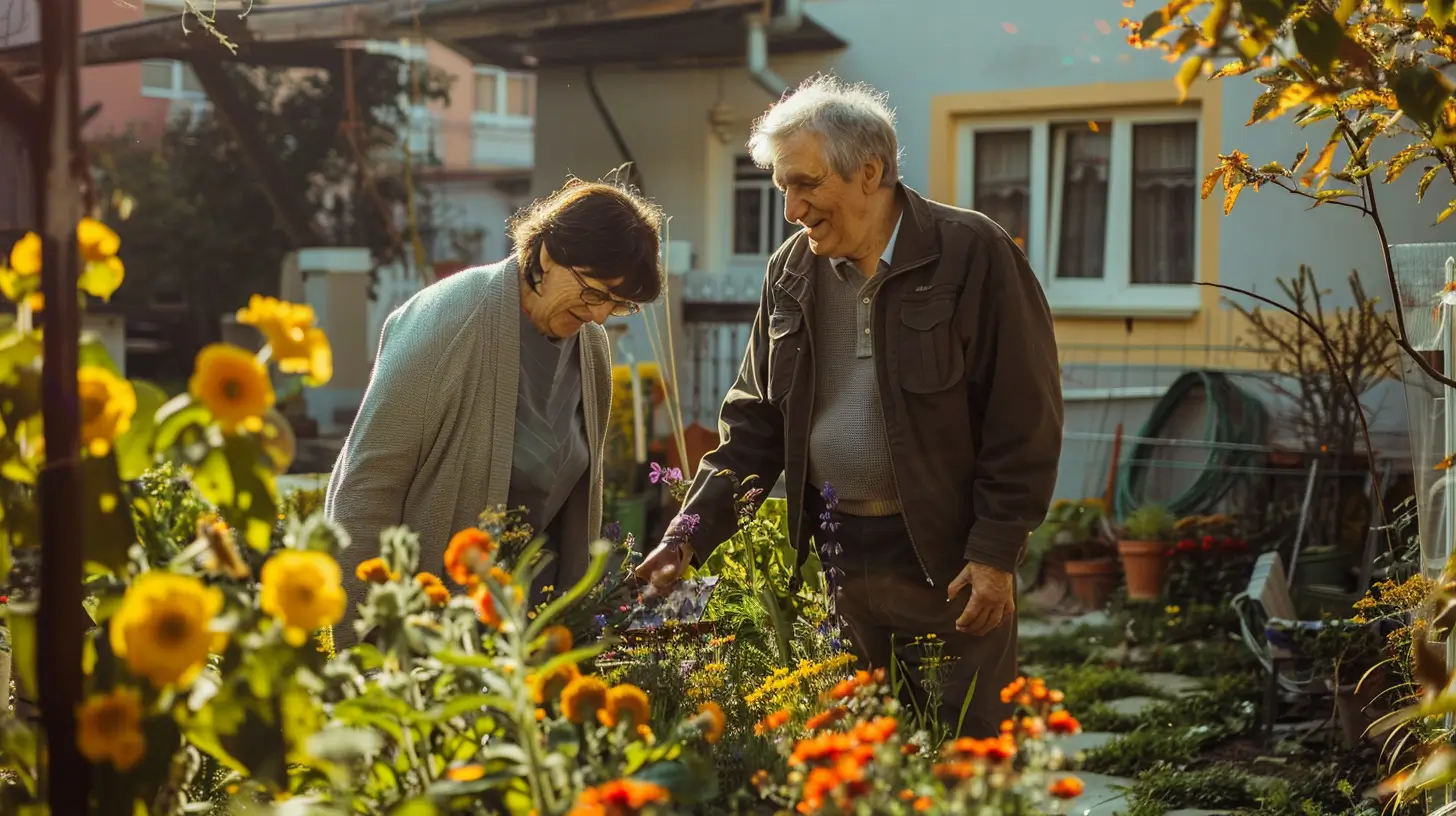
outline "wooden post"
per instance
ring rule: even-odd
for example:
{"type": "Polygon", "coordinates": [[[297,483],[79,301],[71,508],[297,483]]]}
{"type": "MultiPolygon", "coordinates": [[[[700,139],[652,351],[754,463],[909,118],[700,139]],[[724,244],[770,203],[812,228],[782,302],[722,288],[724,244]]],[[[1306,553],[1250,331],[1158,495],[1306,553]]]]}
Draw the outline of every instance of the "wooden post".
{"type": "Polygon", "coordinates": [[[89,767],[78,751],[76,736],[76,710],[83,693],[82,653],[87,624],[82,602],[82,488],[79,464],[79,412],[77,373],[79,337],[77,223],[81,215],[79,166],[78,99],[79,0],[47,0],[40,4],[44,89],[34,171],[43,238],[44,358],[41,386],[46,462],[38,485],[42,541],[38,621],[38,693],[45,733],[45,792],[51,814],[86,814],[89,810],[89,767]]]}

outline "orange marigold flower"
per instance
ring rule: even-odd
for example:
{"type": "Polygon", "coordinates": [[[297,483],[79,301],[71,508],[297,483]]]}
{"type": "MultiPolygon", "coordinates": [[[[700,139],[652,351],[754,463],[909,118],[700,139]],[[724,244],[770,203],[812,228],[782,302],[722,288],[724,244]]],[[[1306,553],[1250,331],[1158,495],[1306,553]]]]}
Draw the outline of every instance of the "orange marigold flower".
{"type": "Polygon", "coordinates": [[[582,791],[570,812],[570,816],[632,816],[648,805],[669,803],[670,795],[667,789],[654,783],[629,779],[619,779],[582,791]]]}
{"type": "Polygon", "coordinates": [[[483,765],[471,763],[473,764],[458,765],[447,769],[445,776],[451,781],[464,782],[472,782],[481,779],[485,774],[485,769],[483,765]]]}
{"type": "Polygon", "coordinates": [[[790,713],[786,710],[781,709],[770,714],[765,717],[756,724],[754,728],[756,735],[762,735],[780,728],[790,719],[790,713]]]}
{"type": "Polygon", "coordinates": [[[495,550],[495,543],[489,534],[476,528],[467,528],[456,533],[449,542],[443,560],[446,572],[453,581],[463,586],[473,586],[479,580],[475,570],[476,564],[483,559],[488,558],[495,550]]]}
{"type": "Polygon", "coordinates": [[[962,781],[970,778],[976,774],[977,767],[973,762],[961,760],[935,764],[932,768],[932,772],[936,777],[944,782],[953,782],[962,781]]]}
{"type": "Polygon", "coordinates": [[[841,719],[848,713],[847,709],[841,706],[837,706],[811,717],[806,724],[806,729],[810,731],[815,731],[833,724],[837,722],[841,719]]]}
{"type": "Polygon", "coordinates": [[[595,716],[598,711],[605,707],[609,688],[600,678],[592,675],[584,675],[572,679],[561,692],[560,698],[563,713],[569,721],[580,724],[595,716]]]}
{"type": "Polygon", "coordinates": [[[838,700],[846,699],[854,695],[860,686],[852,679],[846,679],[838,683],[829,690],[826,696],[831,699],[838,700]]]}
{"type": "Polygon", "coordinates": [[[917,812],[925,812],[929,810],[933,803],[929,797],[921,796],[912,804],[912,808],[917,812]]]}
{"type": "Polygon", "coordinates": [[[919,745],[914,743],[905,743],[901,748],[901,754],[905,756],[910,756],[918,754],[921,749],[919,745]]]}
{"type": "Polygon", "coordinates": [[[491,593],[483,587],[477,587],[473,595],[476,605],[477,620],[492,628],[499,627],[502,621],[491,593]]]}
{"type": "Polygon", "coordinates": [[[1026,686],[1027,682],[1026,677],[1019,677],[1003,689],[1000,694],[1001,701],[1004,703],[1009,703],[1019,695],[1026,686]]]}
{"type": "Polygon", "coordinates": [[[893,717],[879,717],[872,721],[861,723],[855,727],[853,734],[856,739],[863,742],[873,744],[882,743],[894,735],[898,727],[898,721],[893,717]]]}
{"type": "Polygon", "coordinates": [[[423,590],[430,603],[435,606],[444,606],[449,603],[451,596],[449,590],[441,584],[425,585],[423,590]]]}
{"type": "Polygon", "coordinates": [[[898,798],[902,801],[910,801],[916,798],[916,793],[912,790],[907,788],[901,790],[898,795],[898,798]]]}
{"type": "Polygon", "coordinates": [[[1080,723],[1068,712],[1064,710],[1060,710],[1051,713],[1046,720],[1047,727],[1054,733],[1061,734],[1075,734],[1081,731],[1080,723]]]}
{"type": "Polygon", "coordinates": [[[989,744],[986,749],[985,755],[987,759],[993,762],[1002,762],[1013,758],[1017,753],[1017,747],[1015,741],[1007,735],[1003,735],[999,738],[994,738],[987,741],[989,744]]]}
{"type": "Polygon", "coordinates": [[[726,727],[726,718],[719,704],[711,700],[702,704],[698,709],[697,725],[702,731],[705,741],[711,744],[716,744],[721,738],[726,727]]]}
{"type": "Polygon", "coordinates": [[[762,788],[768,785],[772,782],[772,776],[767,770],[759,769],[752,776],[750,782],[755,788],[762,788]]]}
{"type": "Polygon", "coordinates": [[[573,637],[571,631],[564,626],[554,625],[547,628],[542,636],[545,649],[549,652],[555,654],[562,654],[571,649],[573,645],[573,637]]]}
{"type": "Polygon", "coordinates": [[[1051,796],[1062,799],[1073,799],[1083,794],[1085,787],[1083,782],[1079,777],[1067,776],[1054,781],[1048,788],[1048,792],[1051,796]]]}
{"type": "Polygon", "coordinates": [[[375,583],[382,583],[397,580],[399,575],[392,573],[382,558],[374,557],[361,562],[356,569],[356,577],[361,581],[375,583]]]}
{"type": "Polygon", "coordinates": [[[614,727],[621,723],[626,723],[632,726],[640,726],[649,724],[651,710],[649,701],[645,692],[637,686],[629,684],[620,684],[610,689],[607,693],[604,707],[597,712],[599,722],[608,727],[614,727]]]}
{"type": "Polygon", "coordinates": [[[421,587],[428,587],[434,585],[438,585],[443,586],[443,583],[439,577],[429,572],[420,572],[415,575],[415,580],[421,587]]]}
{"type": "Polygon", "coordinates": [[[570,683],[582,675],[575,663],[565,662],[545,673],[532,673],[527,676],[527,683],[533,692],[533,700],[539,705],[556,699],[570,683]]]}

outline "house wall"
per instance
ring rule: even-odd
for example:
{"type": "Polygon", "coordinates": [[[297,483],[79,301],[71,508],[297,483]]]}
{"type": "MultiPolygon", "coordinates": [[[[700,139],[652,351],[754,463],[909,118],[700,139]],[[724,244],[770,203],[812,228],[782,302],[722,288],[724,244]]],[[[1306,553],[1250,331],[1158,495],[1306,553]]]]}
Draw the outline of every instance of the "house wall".
{"type": "MultiPolygon", "coordinates": [[[[1129,105],[1190,112],[1200,123],[1199,175],[1235,148],[1249,154],[1256,165],[1275,160],[1288,165],[1308,142],[1317,154],[1329,130],[1318,124],[1303,132],[1287,119],[1245,127],[1260,86],[1249,76],[1197,83],[1186,106],[1179,107],[1170,64],[1157,53],[1133,50],[1118,26],[1122,5],[1074,0],[1027,0],[991,8],[958,0],[918,0],[903,13],[887,14],[884,0],[810,0],[806,13],[850,44],[838,54],[770,58],[771,66],[790,86],[821,70],[886,91],[897,112],[904,182],[939,200],[967,205],[970,197],[958,168],[958,127],[965,121],[1049,111],[1087,117],[1129,105]]],[[[692,245],[692,268],[680,282],[683,298],[714,300],[757,300],[763,263],[733,259],[730,253],[733,156],[742,153],[751,122],[774,100],[738,68],[691,70],[597,70],[597,87],[642,175],[644,190],[668,211],[670,238],[692,245]]],[[[1062,304],[1054,311],[1068,400],[1068,429],[1110,431],[1121,419],[1128,433],[1137,433],[1157,393],[1185,369],[1203,367],[1260,367],[1261,359],[1235,351],[1244,333],[1243,321],[1216,290],[1192,290],[1192,307],[1180,313],[1137,310],[1122,302],[1062,304]]],[[[1357,268],[1368,291],[1391,303],[1375,229],[1356,211],[1331,205],[1306,213],[1307,200],[1269,188],[1244,192],[1231,216],[1222,213],[1222,189],[1199,208],[1198,277],[1283,300],[1276,278],[1295,277],[1300,264],[1311,265],[1326,295],[1325,308],[1352,303],[1345,277],[1357,268]]],[[[599,177],[624,161],[588,96],[581,70],[550,70],[539,74],[534,195],[555,190],[566,176],[599,177]]],[[[1413,173],[1377,193],[1391,243],[1440,240],[1441,229],[1429,227],[1440,207],[1415,202],[1413,173]]],[[[1065,461],[1061,495],[1080,495],[1105,473],[1109,442],[1082,441],[1075,461],[1065,461]]],[[[639,320],[629,326],[618,347],[639,359],[652,357],[639,320]]],[[[680,312],[674,334],[680,356],[684,345],[680,312]]]]}

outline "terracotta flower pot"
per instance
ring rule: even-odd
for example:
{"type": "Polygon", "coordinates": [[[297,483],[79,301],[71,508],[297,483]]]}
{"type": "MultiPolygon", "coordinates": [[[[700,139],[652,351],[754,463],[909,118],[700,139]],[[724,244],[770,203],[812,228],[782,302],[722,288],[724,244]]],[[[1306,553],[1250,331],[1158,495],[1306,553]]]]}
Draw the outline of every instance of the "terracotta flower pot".
{"type": "Polygon", "coordinates": [[[1093,611],[1102,609],[1118,583],[1119,567],[1114,559],[1104,559],[1065,561],[1065,569],[1074,594],[1086,609],[1093,611]]]}
{"type": "Polygon", "coordinates": [[[1129,600],[1154,600],[1160,597],[1163,587],[1167,561],[1166,556],[1167,544],[1159,541],[1119,541],[1118,548],[1126,578],[1129,600]]]}

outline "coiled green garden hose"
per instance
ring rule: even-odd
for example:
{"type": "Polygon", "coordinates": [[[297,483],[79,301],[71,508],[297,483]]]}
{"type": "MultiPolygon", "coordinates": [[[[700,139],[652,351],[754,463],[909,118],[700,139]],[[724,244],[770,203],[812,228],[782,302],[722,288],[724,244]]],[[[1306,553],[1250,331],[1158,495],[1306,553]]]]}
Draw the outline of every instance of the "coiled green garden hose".
{"type": "Polygon", "coordinates": [[[1200,475],[1189,488],[1163,504],[1177,517],[1208,513],[1246,475],[1245,470],[1262,456],[1260,452],[1226,445],[1262,445],[1265,441],[1270,418],[1265,405],[1236,384],[1224,373],[1213,371],[1193,371],[1185,374],[1173,383],[1157,404],[1138,435],[1142,439],[1133,445],[1119,467],[1114,501],[1116,517],[1122,519],[1143,503],[1144,487],[1149,471],[1156,466],[1168,466],[1153,460],[1159,443],[1141,440],[1156,439],[1187,396],[1201,390],[1206,394],[1207,411],[1203,441],[1210,443],[1200,475]]]}

